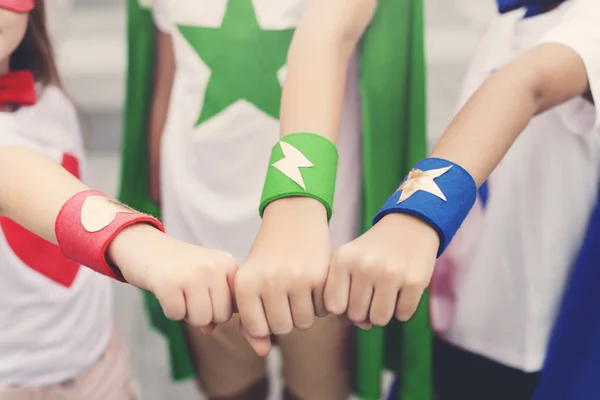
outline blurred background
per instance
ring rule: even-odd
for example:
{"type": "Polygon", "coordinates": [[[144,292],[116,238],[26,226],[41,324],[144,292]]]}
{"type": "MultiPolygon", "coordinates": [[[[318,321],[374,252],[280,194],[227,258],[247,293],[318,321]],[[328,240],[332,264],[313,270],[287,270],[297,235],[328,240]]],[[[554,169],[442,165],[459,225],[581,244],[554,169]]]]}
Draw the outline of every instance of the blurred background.
{"type": "MultiPolygon", "coordinates": [[[[88,154],[97,188],[114,195],[118,186],[120,141],[126,60],[125,26],[125,0],[52,0],[47,2],[49,20],[60,70],[67,89],[91,119],[94,134],[88,145],[88,154]]],[[[486,23],[495,11],[493,0],[426,0],[426,35],[428,72],[428,132],[430,143],[434,143],[450,120],[455,109],[456,98],[471,54],[486,23]]],[[[165,343],[159,335],[151,331],[145,316],[140,294],[125,285],[116,284],[117,314],[122,331],[130,346],[134,373],[143,400],[200,399],[193,382],[174,384],[169,379],[165,343]]],[[[277,357],[273,357],[272,367],[277,368],[277,357]]]]}

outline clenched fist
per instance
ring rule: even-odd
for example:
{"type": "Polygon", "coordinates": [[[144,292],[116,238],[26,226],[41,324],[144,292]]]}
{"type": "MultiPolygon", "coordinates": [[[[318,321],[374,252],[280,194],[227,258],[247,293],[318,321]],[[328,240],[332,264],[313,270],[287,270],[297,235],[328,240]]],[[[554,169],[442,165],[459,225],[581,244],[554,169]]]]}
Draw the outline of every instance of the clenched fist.
{"type": "Polygon", "coordinates": [[[293,328],[308,329],[313,323],[315,315],[320,316],[326,315],[323,298],[323,291],[332,250],[330,240],[326,211],[322,204],[311,198],[296,197],[278,200],[270,204],[265,211],[262,225],[245,264],[240,269],[235,278],[235,294],[242,324],[242,333],[258,354],[265,355],[269,352],[270,344],[269,336],[271,333],[281,335],[290,333],[293,328]]]}
{"type": "Polygon", "coordinates": [[[401,321],[406,321],[414,314],[424,291],[430,282],[439,246],[439,238],[435,230],[417,218],[404,214],[389,214],[363,235],[351,242],[342,246],[335,254],[331,263],[324,296],[327,310],[333,314],[343,316],[362,327],[373,325],[382,326],[386,325],[394,315],[401,321]]]}
{"type": "Polygon", "coordinates": [[[237,267],[233,258],[230,254],[220,251],[208,249],[186,243],[168,236],[149,226],[142,224],[138,224],[127,228],[117,235],[109,247],[109,257],[120,269],[127,282],[139,288],[150,291],[156,296],[168,318],[175,320],[185,319],[191,325],[202,328],[206,332],[210,331],[215,324],[223,323],[231,319],[233,302],[230,286],[233,282],[237,267]]]}

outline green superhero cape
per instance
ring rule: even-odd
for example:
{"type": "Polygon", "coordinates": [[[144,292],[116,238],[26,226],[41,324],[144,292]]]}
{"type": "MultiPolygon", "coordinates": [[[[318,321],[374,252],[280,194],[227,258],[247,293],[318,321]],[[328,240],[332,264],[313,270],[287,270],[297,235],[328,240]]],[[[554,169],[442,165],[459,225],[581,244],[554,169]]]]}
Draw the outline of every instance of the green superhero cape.
{"type": "MultiPolygon", "coordinates": [[[[379,0],[379,6],[371,26],[362,39],[359,50],[359,86],[362,98],[363,122],[363,216],[361,220],[361,232],[370,227],[372,218],[411,167],[426,155],[425,78],[423,8],[422,0],[379,0]]],[[[140,6],[140,0],[128,0],[128,59],[126,103],[124,122],[120,200],[136,209],[159,216],[158,209],[148,197],[147,119],[153,84],[154,42],[154,24],[151,10],[140,6]]],[[[407,323],[394,322],[384,329],[378,328],[368,331],[357,330],[357,363],[355,385],[356,392],[360,399],[376,400],[381,398],[380,382],[383,369],[392,369],[400,381],[400,400],[434,400],[431,378],[431,335],[426,296],[416,315],[407,323]]],[[[194,372],[186,347],[182,328],[179,323],[166,319],[157,301],[151,293],[143,292],[145,303],[152,326],[165,336],[169,347],[172,378],[177,380],[192,377],[194,372]]]]}
{"type": "MultiPolygon", "coordinates": [[[[424,31],[423,0],[379,0],[378,10],[370,27],[365,34],[359,49],[359,86],[362,100],[363,118],[363,210],[362,229],[367,230],[371,225],[372,218],[398,185],[410,168],[426,155],[426,121],[424,31]]],[[[357,330],[357,363],[355,385],[356,394],[362,399],[376,400],[381,398],[380,375],[384,367],[395,372],[400,384],[399,400],[434,400],[431,365],[431,333],[429,319],[427,293],[421,301],[418,311],[408,323],[391,322],[385,329],[377,328],[367,331],[357,330]]]]}
{"type": "MultiPolygon", "coordinates": [[[[141,6],[141,0],[127,0],[127,52],[128,60],[126,80],[127,81],[122,142],[121,180],[119,198],[124,203],[138,210],[160,217],[159,207],[149,198],[148,163],[147,120],[152,96],[154,72],[155,27],[151,8],[141,6]]],[[[165,317],[159,304],[153,294],[144,291],[143,296],[151,325],[164,335],[168,343],[172,378],[177,380],[194,377],[194,368],[188,355],[181,325],[165,317]]]]}

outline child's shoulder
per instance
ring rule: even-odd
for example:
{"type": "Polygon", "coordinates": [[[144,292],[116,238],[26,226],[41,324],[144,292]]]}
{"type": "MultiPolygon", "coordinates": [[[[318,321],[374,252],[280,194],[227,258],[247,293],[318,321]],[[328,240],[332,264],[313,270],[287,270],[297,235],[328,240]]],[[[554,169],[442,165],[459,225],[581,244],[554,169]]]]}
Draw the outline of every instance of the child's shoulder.
{"type": "Polygon", "coordinates": [[[6,113],[1,116],[6,122],[2,135],[5,140],[12,138],[14,143],[36,143],[40,145],[44,144],[58,147],[79,145],[81,135],[77,110],[73,103],[61,88],[53,85],[36,85],[38,97],[36,104],[22,108],[12,113],[6,113]]]}
{"type": "Polygon", "coordinates": [[[37,89],[38,95],[38,99],[37,106],[41,108],[52,108],[57,111],[73,113],[76,113],[76,109],[72,101],[61,88],[52,84],[50,85],[38,85],[37,89]]]}
{"type": "Polygon", "coordinates": [[[151,3],[154,20],[156,27],[161,31],[166,34],[170,34],[172,29],[169,14],[169,0],[152,0],[151,3]]]}

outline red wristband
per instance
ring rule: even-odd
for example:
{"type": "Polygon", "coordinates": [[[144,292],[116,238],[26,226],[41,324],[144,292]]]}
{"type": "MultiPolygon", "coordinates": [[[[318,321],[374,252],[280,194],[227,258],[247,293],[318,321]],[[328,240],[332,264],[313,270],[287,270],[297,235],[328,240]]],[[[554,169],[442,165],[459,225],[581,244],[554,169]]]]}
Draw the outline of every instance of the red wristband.
{"type": "Polygon", "coordinates": [[[107,254],[108,246],[118,233],[127,227],[137,223],[146,223],[164,232],[162,224],[156,219],[148,215],[136,211],[120,203],[97,190],[87,190],[74,195],[62,206],[55,223],[55,232],[58,244],[65,256],[69,259],[102,274],[123,282],[125,281],[118,268],[110,263],[107,254]]]}

